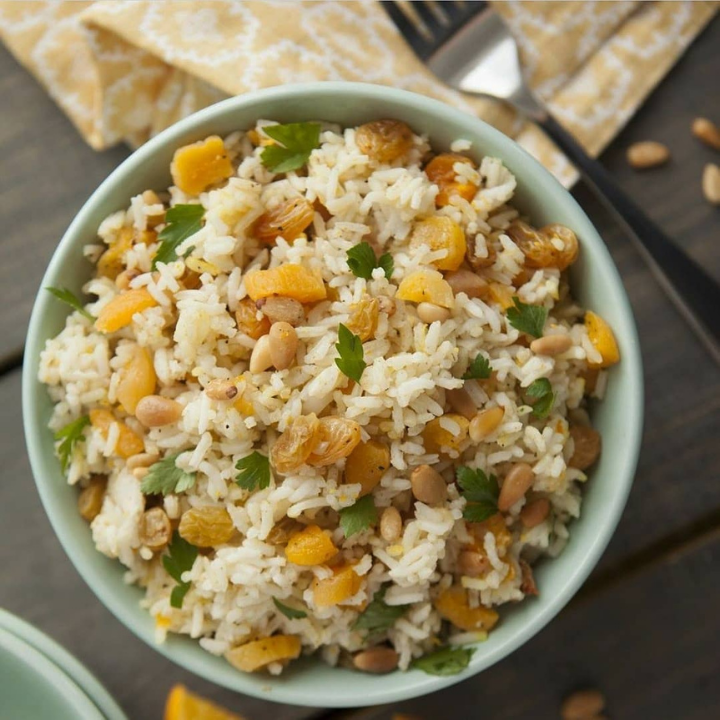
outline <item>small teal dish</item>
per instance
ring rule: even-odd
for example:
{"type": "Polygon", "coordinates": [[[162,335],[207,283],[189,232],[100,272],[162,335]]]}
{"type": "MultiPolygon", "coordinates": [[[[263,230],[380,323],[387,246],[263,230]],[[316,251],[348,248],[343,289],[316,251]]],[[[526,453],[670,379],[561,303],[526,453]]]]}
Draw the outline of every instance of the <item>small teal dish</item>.
{"type": "Polygon", "coordinates": [[[58,246],[41,286],[65,286],[78,293],[91,271],[82,254],[84,244],[94,241],[99,223],[110,213],[127,206],[130,198],[148,188],[164,188],[170,184],[169,166],[175,148],[213,134],[223,135],[250,126],[261,117],[287,122],[320,119],[351,126],[388,116],[406,121],[418,132],[427,133],[436,148],[445,149],[458,137],[472,141],[471,154],[499,156],[519,180],[514,202],[537,226],[558,222],[574,229],[581,243],[580,261],[574,266],[571,279],[577,300],[609,321],[618,340],[622,361],[611,369],[606,399],[596,407],[592,420],[603,436],[603,454],[586,486],[582,517],[572,524],[570,542],[560,557],[538,564],[536,576],[541,596],[501,610],[501,621],[485,643],[478,646],[466,671],[451,677],[434,677],[416,670],[375,676],[327,666],[311,657],[292,665],[280,678],[241,674],[220,658],[209,655],[192,639],[172,636],[164,645],[155,645],[153,620],[139,605],[141,590],[123,583],[123,567],[95,550],[88,527],[76,510],[76,491],[67,485],[53,451],[53,439],[48,427],[52,401],[37,379],[38,358],[46,340],[62,329],[67,311],[45,291],[38,294],[28,331],[23,382],[23,403],[26,440],[37,487],[56,534],[76,568],[104,604],[134,633],[184,668],[231,689],[268,700],[299,705],[333,707],[360,706],[399,701],[429,693],[471,677],[505,657],[545,626],[573,596],[600,558],[620,518],[634,476],[642,429],[643,383],[639,345],[630,306],[617,271],[600,236],[572,196],[547,171],[508,137],[476,118],[426,97],[385,87],[348,83],[316,83],[273,88],[229,99],[181,121],[144,145],[109,176],[83,207],[58,246]]]}

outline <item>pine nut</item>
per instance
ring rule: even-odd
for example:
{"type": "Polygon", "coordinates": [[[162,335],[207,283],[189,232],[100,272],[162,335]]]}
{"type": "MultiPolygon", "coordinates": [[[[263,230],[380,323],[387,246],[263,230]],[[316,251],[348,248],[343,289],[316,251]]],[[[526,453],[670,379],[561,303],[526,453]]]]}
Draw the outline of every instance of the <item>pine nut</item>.
{"type": "Polygon", "coordinates": [[[214,379],[205,387],[205,392],[208,397],[214,400],[224,401],[231,400],[237,396],[238,390],[234,382],[230,380],[214,379]]]}
{"type": "Polygon", "coordinates": [[[535,476],[531,466],[526,463],[518,463],[513,466],[504,479],[498,500],[498,509],[503,512],[507,511],[511,507],[522,498],[531,486],[535,476]]]}
{"type": "Polygon", "coordinates": [[[272,296],[258,301],[257,305],[260,310],[272,323],[281,322],[286,322],[293,326],[302,325],[305,321],[305,311],[302,304],[294,298],[279,296],[272,296]]]}
{"type": "Polygon", "coordinates": [[[692,128],[693,135],[709,146],[720,151],[720,128],[713,122],[706,118],[697,118],[693,121],[692,128]]]}
{"type": "Polygon", "coordinates": [[[569,335],[548,335],[536,339],[531,342],[530,347],[531,351],[538,355],[555,356],[565,352],[570,349],[573,343],[569,335]]]}
{"type": "Polygon", "coordinates": [[[390,672],[397,668],[399,657],[398,653],[390,647],[378,646],[360,652],[354,656],[353,661],[356,668],[365,672],[381,674],[390,672]]]}
{"type": "Polygon", "coordinates": [[[124,270],[118,274],[115,280],[116,287],[121,290],[127,290],[130,286],[132,280],[142,274],[140,270],[136,268],[124,270]]]}
{"type": "Polygon", "coordinates": [[[249,363],[249,369],[252,374],[263,372],[272,366],[273,362],[270,354],[269,339],[269,335],[263,335],[257,340],[252,352],[249,363]]]}
{"type": "Polygon", "coordinates": [[[496,407],[488,408],[477,413],[470,423],[469,428],[469,434],[472,441],[478,443],[482,441],[496,430],[500,424],[504,416],[504,408],[497,406],[496,407]]]}
{"type": "Polygon", "coordinates": [[[490,564],[488,558],[481,553],[471,550],[461,551],[458,556],[457,565],[459,570],[462,575],[472,577],[479,577],[485,574],[490,568],[490,564]]]}
{"type": "Polygon", "coordinates": [[[182,405],[174,400],[157,395],[149,395],[142,398],[138,403],[135,410],[135,416],[141,423],[147,427],[159,427],[174,423],[180,419],[183,409],[182,405]]]}
{"type": "Polygon", "coordinates": [[[589,689],[587,690],[577,691],[566,698],[561,707],[561,716],[563,720],[585,720],[596,717],[605,708],[605,697],[597,690],[589,689]]]}
{"type": "Polygon", "coordinates": [[[670,157],[670,153],[667,147],[661,143],[653,141],[636,142],[627,149],[627,161],[634,169],[642,169],[654,167],[662,164],[668,161],[670,157]]]}
{"type": "Polygon", "coordinates": [[[269,341],[269,351],[272,363],[277,370],[283,370],[288,368],[294,361],[298,345],[298,337],[294,328],[288,322],[274,322],[268,335],[269,341]]]}
{"type": "Polygon", "coordinates": [[[451,315],[450,311],[447,309],[431,303],[425,302],[420,302],[417,307],[417,314],[420,320],[426,323],[430,324],[437,321],[441,322],[447,320],[451,315]]]}
{"type": "Polygon", "coordinates": [[[393,543],[399,539],[402,531],[402,519],[398,510],[392,506],[388,506],[383,512],[380,519],[380,535],[387,543],[393,543]]]}
{"type": "Polygon", "coordinates": [[[138,467],[131,471],[133,475],[137,480],[143,480],[145,476],[149,473],[149,468],[145,467],[138,467]]]}
{"type": "Polygon", "coordinates": [[[154,453],[139,453],[127,459],[126,466],[129,470],[133,470],[142,467],[144,468],[149,467],[154,464],[159,460],[159,456],[154,453]]]}
{"type": "Polygon", "coordinates": [[[469,420],[473,419],[477,413],[477,407],[466,390],[463,388],[457,388],[446,391],[446,398],[452,409],[464,416],[469,420]]]}
{"type": "Polygon", "coordinates": [[[711,203],[715,205],[720,205],[720,166],[713,164],[709,164],[705,166],[702,177],[702,188],[705,198],[711,203]]]}
{"type": "Polygon", "coordinates": [[[570,427],[569,434],[573,441],[574,447],[573,453],[568,462],[568,466],[583,470],[591,466],[597,459],[600,454],[602,442],[600,434],[595,429],[588,425],[574,425],[570,427]]]}
{"type": "Polygon", "coordinates": [[[520,513],[520,519],[524,526],[529,529],[535,527],[543,522],[549,514],[550,508],[550,502],[545,498],[539,498],[530,502],[523,507],[520,513]]]}
{"type": "Polygon", "coordinates": [[[489,287],[486,281],[470,270],[466,269],[461,269],[446,274],[445,279],[450,285],[454,294],[464,293],[470,298],[483,298],[487,296],[489,291],[489,287]]]}
{"type": "Polygon", "coordinates": [[[432,468],[428,465],[422,465],[415,468],[411,474],[411,486],[414,497],[421,502],[431,505],[437,504],[445,500],[447,496],[447,487],[444,478],[432,468]]]}

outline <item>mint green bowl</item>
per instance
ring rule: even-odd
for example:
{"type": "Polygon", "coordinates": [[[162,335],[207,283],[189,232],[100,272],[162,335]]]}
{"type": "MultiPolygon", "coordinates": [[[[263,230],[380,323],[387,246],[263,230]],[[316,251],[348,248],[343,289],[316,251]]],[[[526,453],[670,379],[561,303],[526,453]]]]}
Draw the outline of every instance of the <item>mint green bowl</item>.
{"type": "Polygon", "coordinates": [[[501,610],[501,621],[485,643],[479,645],[467,670],[453,677],[435,677],[416,671],[375,676],[327,666],[318,660],[306,659],[294,664],[280,678],[239,673],[222,659],[209,655],[192,639],[172,636],[165,645],[155,645],[153,620],[139,605],[141,590],[124,584],[122,566],[95,551],[88,528],[76,510],[76,491],[67,485],[53,452],[53,438],[47,427],[52,405],[45,389],[36,379],[39,356],[46,340],[62,330],[67,310],[46,292],[38,292],[27,338],[23,384],[24,425],[30,460],[42,502],[59,539],[76,568],[100,599],[128,628],[167,657],[196,674],[237,691],[269,700],[299,705],[333,707],[359,706],[397,701],[426,694],[466,679],[495,663],[532,637],[568,602],[596,564],[618,522],[633,480],[641,437],[643,385],[639,345],[630,306],[617,271],[601,238],[574,199],[546,170],[510,139],[476,118],[426,97],[385,87],[350,83],[318,83],[273,88],[226,100],[181,121],[144,145],[113,172],[88,200],[60,242],[42,282],[42,286],[66,286],[78,293],[91,271],[82,254],[82,246],[95,240],[97,227],[105,215],[127,206],[130,198],[148,188],[164,188],[170,184],[169,166],[175,148],[211,134],[223,135],[250,126],[260,117],[286,122],[321,119],[349,126],[384,117],[403,119],[417,131],[428,134],[436,148],[447,148],[457,137],[472,140],[472,154],[500,156],[519,181],[515,204],[539,225],[555,222],[574,228],[583,248],[571,279],[578,300],[607,318],[617,337],[623,361],[611,370],[607,397],[596,409],[593,420],[603,436],[603,454],[587,485],[582,517],[571,525],[571,540],[560,558],[540,563],[536,573],[541,596],[501,610]]]}

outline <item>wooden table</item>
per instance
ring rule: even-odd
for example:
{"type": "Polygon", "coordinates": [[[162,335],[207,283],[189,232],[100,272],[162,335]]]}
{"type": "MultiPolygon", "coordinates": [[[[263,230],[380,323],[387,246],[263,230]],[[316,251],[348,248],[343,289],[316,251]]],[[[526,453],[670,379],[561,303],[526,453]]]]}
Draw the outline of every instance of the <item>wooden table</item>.
{"type": "MultiPolygon", "coordinates": [[[[456,718],[556,719],[561,698],[576,687],[592,685],[606,692],[612,719],[679,718],[690,720],[720,717],[719,653],[720,600],[720,373],[656,284],[641,258],[582,186],[574,192],[605,237],[624,280],[638,323],[646,372],[646,423],[643,449],[634,488],[618,530],[596,571],[567,609],[524,647],[482,674],[448,690],[399,706],[427,720],[445,717],[451,707],[456,718]]],[[[97,184],[128,154],[123,147],[99,154],[90,150],[36,82],[0,48],[0,147],[3,171],[0,175],[0,371],[0,468],[0,525],[1,607],[17,613],[53,636],[93,670],[133,719],[160,719],[166,692],[179,681],[255,720],[337,717],[334,713],[271,704],[225,691],[184,672],[131,635],[92,595],[61,550],[39,503],[24,450],[20,416],[20,367],[27,320],[44,269],[66,226],[97,184]]],[[[605,164],[642,206],[715,276],[720,278],[720,208],[711,207],[700,195],[700,175],[705,162],[720,162],[720,155],[690,137],[691,119],[702,114],[720,121],[720,17],[706,30],[603,157],[605,164]],[[629,142],[650,138],[666,142],[674,156],[667,167],[638,174],[627,167],[623,153],[629,142]]],[[[391,708],[378,708],[362,716],[389,719],[391,708]]]]}

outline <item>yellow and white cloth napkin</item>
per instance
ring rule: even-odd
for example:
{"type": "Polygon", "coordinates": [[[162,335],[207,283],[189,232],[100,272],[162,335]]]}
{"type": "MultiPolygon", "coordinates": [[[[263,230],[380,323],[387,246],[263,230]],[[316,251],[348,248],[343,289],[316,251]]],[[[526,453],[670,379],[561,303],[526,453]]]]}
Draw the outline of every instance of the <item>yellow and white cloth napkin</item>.
{"type": "MultiPolygon", "coordinates": [[[[12,53],[38,78],[93,148],[101,149],[123,140],[135,146],[187,114],[227,96],[274,85],[315,80],[351,80],[391,85],[432,96],[482,117],[516,139],[565,182],[570,182],[574,173],[564,158],[537,128],[526,123],[498,103],[462,95],[441,83],[419,62],[377,2],[280,0],[157,0],[153,1],[99,0],[95,2],[0,2],[0,36],[12,53]]],[[[716,2],[537,2],[517,1],[492,3],[509,24],[518,41],[531,83],[560,121],[595,155],[609,142],[716,12],[716,2]]]]}

